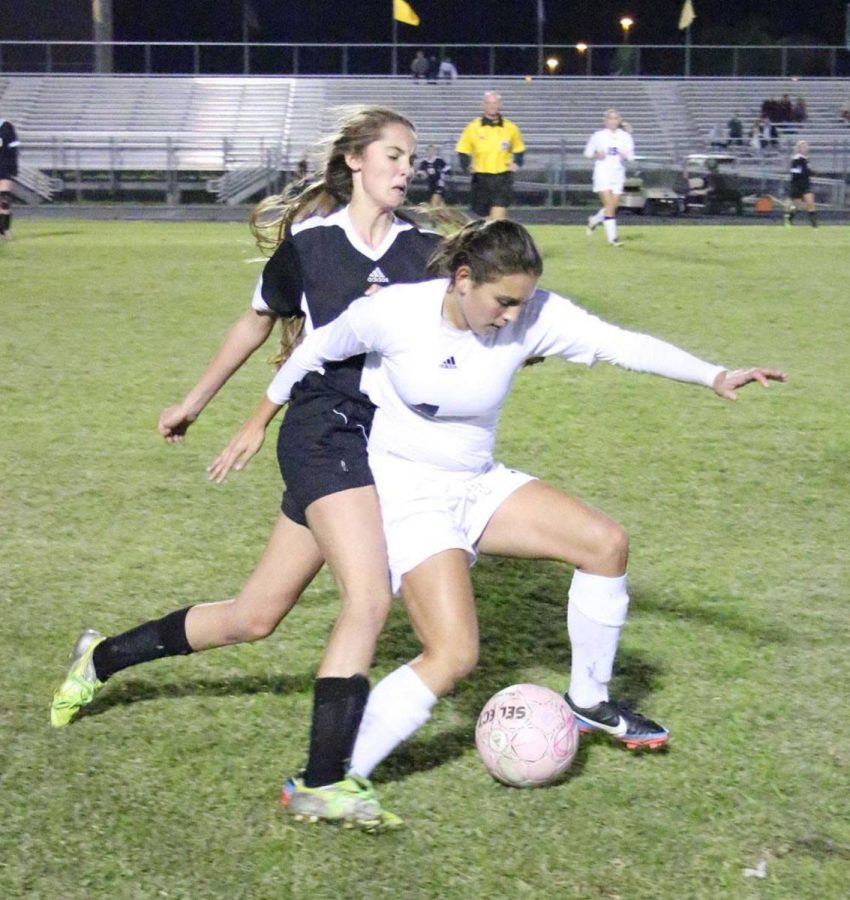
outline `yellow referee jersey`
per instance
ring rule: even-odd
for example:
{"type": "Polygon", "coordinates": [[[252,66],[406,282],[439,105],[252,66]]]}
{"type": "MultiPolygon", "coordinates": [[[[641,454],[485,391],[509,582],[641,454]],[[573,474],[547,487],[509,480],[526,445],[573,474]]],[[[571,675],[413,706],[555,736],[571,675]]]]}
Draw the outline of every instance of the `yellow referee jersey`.
{"type": "Polygon", "coordinates": [[[520,130],[511,120],[501,116],[501,125],[485,125],[479,117],[470,122],[463,132],[456,146],[456,152],[466,154],[472,157],[472,167],[474,172],[485,174],[498,174],[508,171],[513,154],[524,152],[525,147],[520,130]]]}

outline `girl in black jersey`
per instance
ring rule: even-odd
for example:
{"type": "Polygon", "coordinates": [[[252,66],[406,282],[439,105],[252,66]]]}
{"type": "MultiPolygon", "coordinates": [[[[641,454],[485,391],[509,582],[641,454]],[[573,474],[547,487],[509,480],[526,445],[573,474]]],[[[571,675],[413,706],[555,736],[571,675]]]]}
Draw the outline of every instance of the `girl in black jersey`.
{"type": "Polygon", "coordinates": [[[791,227],[796,210],[803,205],[808,213],[811,226],[817,228],[817,215],[815,209],[814,195],[811,186],[811,178],[814,174],[808,163],[808,142],[801,140],[796,143],[794,153],[790,165],[790,173],[791,179],[789,191],[789,199],[784,218],[785,227],[791,227]]]}
{"type": "Polygon", "coordinates": [[[439,154],[436,145],[431,144],[427,150],[427,156],[420,161],[417,172],[427,178],[427,187],[429,195],[429,203],[433,206],[445,206],[446,178],[450,171],[450,166],[439,154]]]}
{"type": "MultiPolygon", "coordinates": [[[[372,661],[375,642],[391,603],[386,555],[377,496],[366,458],[365,443],[374,408],[358,389],[363,357],[336,365],[303,380],[294,395],[280,432],[279,459],[287,488],[282,507],[263,556],[240,593],[232,600],[186,607],[112,638],[87,630],[76,643],[69,674],[54,696],[50,718],[56,728],[67,724],[112,674],[139,662],[263,638],[271,634],[327,560],[341,593],[342,610],[318,668],[309,756],[302,784],[306,793],[324,789],[331,817],[356,820],[367,828],[387,821],[366,782],[346,778],[346,766],[369,690],[365,675],[372,661]]],[[[354,299],[393,281],[420,281],[439,236],[421,230],[393,214],[402,204],[414,169],[415,131],[409,120],[390,110],[366,107],[350,117],[332,143],[322,177],[291,200],[279,197],[260,205],[254,217],[255,232],[274,235],[276,249],[259,282],[250,309],[237,320],[207,370],[181,403],[162,411],[157,428],[168,442],[178,442],[225,382],[268,337],[277,318],[282,319],[284,355],[302,330],[331,322],[354,299]]]]}
{"type": "Polygon", "coordinates": [[[14,127],[11,122],[0,118],[0,238],[8,238],[11,226],[11,200],[12,180],[18,175],[18,150],[19,142],[14,127]]]}

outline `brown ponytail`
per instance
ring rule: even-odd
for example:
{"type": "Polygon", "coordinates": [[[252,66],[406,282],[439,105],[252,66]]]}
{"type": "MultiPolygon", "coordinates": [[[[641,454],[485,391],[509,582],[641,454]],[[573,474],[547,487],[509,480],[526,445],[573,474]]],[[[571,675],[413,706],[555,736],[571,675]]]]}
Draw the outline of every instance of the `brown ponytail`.
{"type": "Polygon", "coordinates": [[[479,284],[495,280],[503,276],[521,273],[539,277],[543,270],[542,260],[531,236],[523,226],[510,220],[482,220],[470,223],[454,234],[444,239],[429,261],[426,270],[430,275],[454,277],[459,267],[465,265],[469,267],[474,283],[479,284]]]}

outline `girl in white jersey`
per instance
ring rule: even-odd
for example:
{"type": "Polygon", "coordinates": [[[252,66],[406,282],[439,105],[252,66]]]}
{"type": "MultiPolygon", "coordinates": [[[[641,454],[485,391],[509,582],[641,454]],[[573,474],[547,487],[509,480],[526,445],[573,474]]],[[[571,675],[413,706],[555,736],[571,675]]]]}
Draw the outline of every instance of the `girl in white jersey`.
{"type": "MultiPolygon", "coordinates": [[[[603,731],[630,747],[659,747],[669,738],[666,728],[610,699],[607,688],[628,603],[626,584],[627,535],[618,523],[559,489],[495,462],[492,455],[499,415],[515,374],[529,357],[555,355],[590,366],[601,359],[632,369],[712,387],[719,396],[734,399],[736,389],[752,381],[785,380],[782,372],[758,368],[731,372],[700,360],[663,341],[609,325],[555,294],[536,289],[543,263],[523,226],[506,220],[474,223],[446,242],[428,269],[445,277],[414,285],[398,285],[357,301],[333,323],[311,334],[281,369],[257,411],[211,467],[216,478],[223,478],[232,466],[244,467],[268,422],[287,399],[292,385],[329,361],[370,352],[361,385],[378,407],[369,441],[369,458],[381,501],[393,586],[400,588],[423,653],[389,675],[372,690],[352,756],[351,771],[362,778],[428,719],[433,704],[476,665],[478,652],[477,620],[468,567],[478,553],[556,560],[576,566],[569,594],[568,629],[572,647],[572,666],[567,698],[584,730],[603,731]]],[[[282,792],[284,805],[299,793],[298,779],[289,779],[282,792]]]]}
{"type": "Polygon", "coordinates": [[[625,163],[634,160],[634,144],[630,133],[621,126],[621,118],[616,109],[609,109],[605,115],[605,127],[595,132],[589,139],[584,151],[584,156],[594,160],[593,179],[593,189],[598,195],[602,204],[602,208],[588,219],[587,232],[589,236],[602,222],[609,243],[613,246],[621,246],[617,233],[616,213],[620,196],[623,192],[625,176],[625,163]]]}

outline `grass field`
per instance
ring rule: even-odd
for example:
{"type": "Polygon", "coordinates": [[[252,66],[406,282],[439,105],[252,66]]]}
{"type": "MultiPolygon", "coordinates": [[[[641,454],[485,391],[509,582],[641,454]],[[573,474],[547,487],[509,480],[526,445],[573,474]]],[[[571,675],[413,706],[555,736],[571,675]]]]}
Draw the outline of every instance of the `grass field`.
{"type": "MultiPolygon", "coordinates": [[[[474,570],[484,644],[479,671],[439,706],[425,731],[375,773],[381,798],[409,823],[400,833],[376,836],[291,824],[276,811],[279,784],[304,761],[314,667],[336,611],[335,591],[324,573],[275,636],[262,643],[155,663],[116,675],[84,717],[60,732],[48,727],[48,704],[78,630],[87,624],[112,633],[185,604],[233,595],[254,564],[280,501],[279,475],[269,446],[247,471],[220,488],[207,484],[204,468],[258,399],[270,373],[261,350],[176,448],[160,442],[154,427],[159,408],[178,399],[208,361],[226,327],[245,307],[260,267],[246,228],[234,225],[27,221],[0,251],[0,379],[2,414],[0,767],[0,897],[79,898],[840,898],[850,887],[850,729],[843,706],[848,694],[848,388],[850,384],[850,232],[844,227],[626,227],[622,252],[574,227],[536,227],[547,265],[543,281],[614,322],[663,336],[713,361],[781,366],[790,376],[785,386],[746,389],[737,403],[724,403],[705,390],[602,367],[589,371],[552,360],[521,373],[503,421],[499,455],[604,508],[630,531],[632,611],[622,642],[615,688],[673,730],[668,753],[633,755],[603,740],[584,740],[569,779],[549,789],[521,791],[500,787],[484,773],[471,741],[476,714],[489,695],[513,682],[535,681],[563,691],[569,664],[564,612],[569,573],[551,565],[485,559],[474,570]],[[764,879],[745,876],[763,862],[764,879]]],[[[415,654],[416,645],[398,608],[380,642],[375,678],[415,654]]]]}

